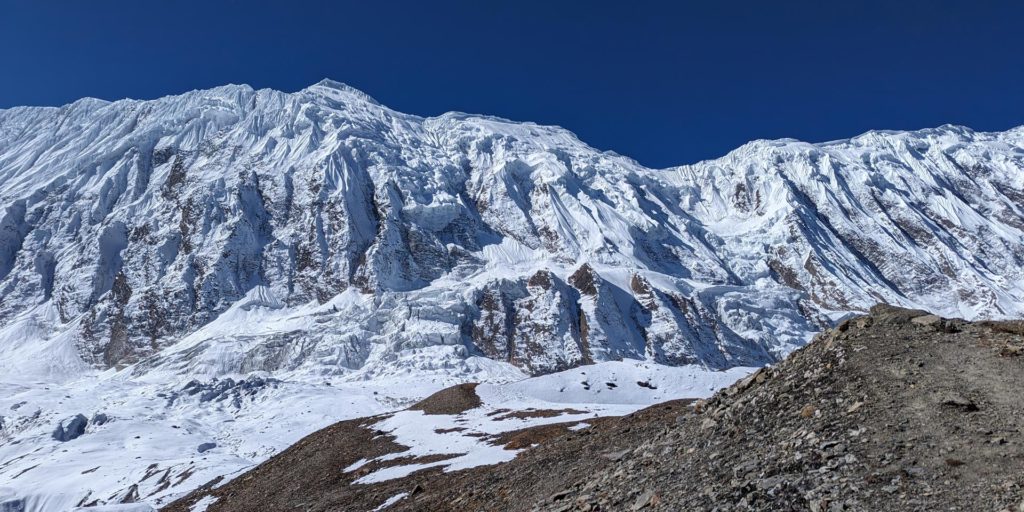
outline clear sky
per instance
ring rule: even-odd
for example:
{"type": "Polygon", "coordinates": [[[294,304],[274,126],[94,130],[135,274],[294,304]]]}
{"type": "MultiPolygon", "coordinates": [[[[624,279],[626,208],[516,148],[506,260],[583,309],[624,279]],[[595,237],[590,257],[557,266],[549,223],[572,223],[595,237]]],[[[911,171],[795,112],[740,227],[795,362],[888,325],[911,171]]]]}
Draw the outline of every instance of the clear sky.
{"type": "Polygon", "coordinates": [[[1024,1],[714,1],[428,1],[194,1],[168,0],[22,1],[0,0],[0,108],[18,105],[60,105],[86,95],[106,99],[149,98],[233,82],[294,91],[327,77],[355,86],[396,110],[427,116],[456,110],[564,126],[597,148],[614,150],[658,168],[719,156],[751,139],[789,137],[818,141],[849,137],[869,129],[912,129],[954,122],[982,130],[1000,130],[1024,124],[1024,1]]]}

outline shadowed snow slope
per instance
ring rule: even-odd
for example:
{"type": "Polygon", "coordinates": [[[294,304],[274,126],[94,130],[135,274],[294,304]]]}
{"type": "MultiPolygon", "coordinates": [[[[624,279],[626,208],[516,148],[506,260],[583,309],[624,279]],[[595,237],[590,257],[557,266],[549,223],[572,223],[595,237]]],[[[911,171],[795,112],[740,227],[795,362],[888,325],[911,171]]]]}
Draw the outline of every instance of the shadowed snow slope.
{"type": "MultiPolygon", "coordinates": [[[[237,392],[272,405],[294,393],[340,401],[347,391],[323,391],[324,384],[432,382],[399,398],[372,397],[348,413],[317,409],[318,422],[247,453],[270,452],[327,421],[390,409],[445,385],[469,380],[504,382],[605,361],[632,359],[671,365],[697,364],[714,370],[771,363],[808,341],[813,333],[852,312],[883,302],[970,318],[1019,316],[1024,305],[1024,129],[988,134],[950,126],[915,132],[872,132],[849,140],[815,145],[790,140],[753,142],[718,160],[665,170],[650,170],[625,157],[595,150],[561,128],[455,113],[426,119],[395,112],[344,84],[326,80],[294,94],[232,85],[149,101],[84,99],[61,107],[0,109],[0,382],[6,419],[0,421],[0,486],[19,488],[7,457],[53,441],[47,437],[60,421],[129,393],[121,420],[177,414],[189,420],[194,408],[165,400],[194,379],[199,387],[238,386],[257,375],[264,383],[237,392]]],[[[228,397],[228,421],[249,406],[228,397]]],[[[231,435],[260,436],[231,426],[231,435]]],[[[139,454],[142,469],[154,459],[139,454]]]]}

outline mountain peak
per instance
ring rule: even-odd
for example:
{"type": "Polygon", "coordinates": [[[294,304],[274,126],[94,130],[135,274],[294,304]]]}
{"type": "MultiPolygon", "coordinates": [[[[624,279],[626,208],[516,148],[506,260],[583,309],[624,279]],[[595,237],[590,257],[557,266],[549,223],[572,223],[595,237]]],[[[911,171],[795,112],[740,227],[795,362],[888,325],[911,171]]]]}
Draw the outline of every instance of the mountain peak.
{"type": "Polygon", "coordinates": [[[304,89],[303,92],[315,92],[332,94],[341,93],[357,97],[359,99],[377,105],[381,104],[368,94],[360,90],[345,83],[328,78],[324,78],[316,83],[304,89]]]}
{"type": "Polygon", "coordinates": [[[317,86],[339,89],[350,89],[352,88],[345,83],[328,78],[325,78],[312,85],[317,86]]]}

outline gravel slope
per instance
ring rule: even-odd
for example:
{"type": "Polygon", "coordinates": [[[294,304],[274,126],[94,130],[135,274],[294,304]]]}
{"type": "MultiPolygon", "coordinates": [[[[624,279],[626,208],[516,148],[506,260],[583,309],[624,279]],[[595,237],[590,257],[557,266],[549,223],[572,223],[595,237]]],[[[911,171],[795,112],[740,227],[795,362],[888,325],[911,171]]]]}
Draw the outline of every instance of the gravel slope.
{"type": "Polygon", "coordinates": [[[971,324],[885,306],[873,308],[871,315],[845,322],[774,368],[763,370],[697,407],[702,412],[678,416],[678,424],[651,438],[642,439],[620,464],[566,482],[566,495],[541,501],[541,509],[584,509],[599,504],[601,509],[724,510],[1024,510],[1024,399],[1019,389],[1024,379],[1020,323],[971,324]]]}

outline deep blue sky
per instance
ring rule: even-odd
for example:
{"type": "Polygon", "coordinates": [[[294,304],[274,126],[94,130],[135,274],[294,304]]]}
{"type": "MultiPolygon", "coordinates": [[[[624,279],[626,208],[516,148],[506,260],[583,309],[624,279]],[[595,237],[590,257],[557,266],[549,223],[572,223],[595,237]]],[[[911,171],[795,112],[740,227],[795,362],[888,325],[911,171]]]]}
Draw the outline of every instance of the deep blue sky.
{"type": "Polygon", "coordinates": [[[1024,2],[838,1],[567,2],[522,0],[503,2],[486,0],[450,2],[365,0],[349,2],[279,1],[0,1],[0,108],[18,105],[61,105],[82,96],[149,98],[232,82],[293,91],[328,77],[351,84],[399,111],[425,115],[457,110],[565,126],[597,148],[614,150],[652,166],[668,166],[719,156],[750,139],[788,137],[819,141],[851,136],[872,128],[909,129],[956,122],[982,130],[1002,130],[1024,122],[1024,2]]]}

